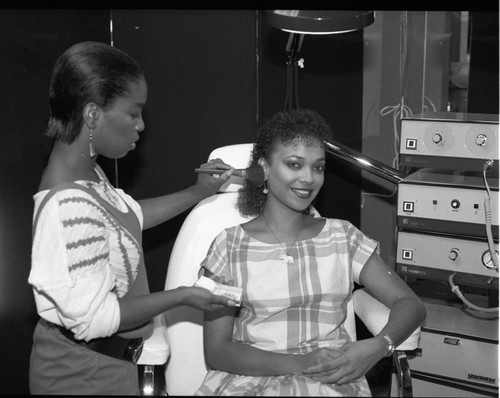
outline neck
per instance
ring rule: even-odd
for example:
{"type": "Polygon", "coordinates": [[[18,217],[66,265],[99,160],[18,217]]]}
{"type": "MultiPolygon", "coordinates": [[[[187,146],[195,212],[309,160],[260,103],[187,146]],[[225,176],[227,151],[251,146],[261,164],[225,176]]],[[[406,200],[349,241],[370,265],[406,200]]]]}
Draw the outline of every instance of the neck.
{"type": "Polygon", "coordinates": [[[303,226],[305,214],[294,212],[290,214],[283,215],[268,211],[264,211],[262,215],[263,222],[265,225],[265,229],[269,229],[269,231],[280,243],[291,242],[296,242],[299,238],[303,226]]]}
{"type": "Polygon", "coordinates": [[[41,182],[40,189],[45,189],[50,188],[60,183],[81,180],[85,180],[100,181],[94,169],[96,165],[95,159],[90,158],[89,153],[83,153],[79,150],[77,145],[68,144],[56,141],[49,158],[47,166],[44,171],[41,182]]]}
{"type": "Polygon", "coordinates": [[[65,142],[55,141],[50,157],[62,161],[69,167],[75,170],[93,170],[95,166],[97,157],[91,158],[88,145],[80,145],[76,142],[71,144],[63,143],[65,142]]]}

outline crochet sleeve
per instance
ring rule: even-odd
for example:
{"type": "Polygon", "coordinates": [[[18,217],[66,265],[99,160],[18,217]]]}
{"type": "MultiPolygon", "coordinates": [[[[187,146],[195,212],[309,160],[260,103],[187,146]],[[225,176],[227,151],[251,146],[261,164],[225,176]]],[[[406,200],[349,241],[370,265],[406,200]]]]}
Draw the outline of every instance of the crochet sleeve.
{"type": "Polygon", "coordinates": [[[105,215],[91,196],[78,189],[65,189],[55,194],[46,204],[40,214],[33,238],[32,251],[32,266],[28,281],[32,285],[38,313],[42,317],[73,331],[77,339],[90,340],[94,338],[109,336],[117,331],[120,321],[120,312],[118,298],[114,291],[115,279],[109,264],[109,254],[108,233],[105,222],[105,215]]]}

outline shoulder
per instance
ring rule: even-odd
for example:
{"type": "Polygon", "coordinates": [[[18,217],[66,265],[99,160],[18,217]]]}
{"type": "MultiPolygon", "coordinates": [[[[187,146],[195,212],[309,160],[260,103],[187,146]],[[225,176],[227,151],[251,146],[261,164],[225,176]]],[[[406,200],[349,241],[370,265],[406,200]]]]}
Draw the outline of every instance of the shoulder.
{"type": "Polygon", "coordinates": [[[43,190],[34,195],[34,205],[35,217],[45,215],[43,218],[52,217],[59,219],[66,218],[71,216],[73,217],[77,214],[81,214],[83,208],[87,208],[84,214],[89,214],[91,210],[99,206],[98,202],[88,189],[80,184],[74,183],[63,183],[49,190],[43,190]]]}
{"type": "Polygon", "coordinates": [[[349,234],[358,229],[350,222],[350,221],[342,219],[330,218],[326,218],[325,226],[330,232],[331,233],[342,233],[349,234]]]}

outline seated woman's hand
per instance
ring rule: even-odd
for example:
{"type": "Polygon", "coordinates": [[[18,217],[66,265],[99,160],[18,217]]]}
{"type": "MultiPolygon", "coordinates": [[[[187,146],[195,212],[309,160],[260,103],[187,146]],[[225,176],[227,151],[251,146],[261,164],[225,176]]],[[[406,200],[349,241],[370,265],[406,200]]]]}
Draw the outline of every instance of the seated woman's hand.
{"type": "MultiPolygon", "coordinates": [[[[319,366],[330,361],[335,358],[336,358],[342,354],[339,351],[333,348],[320,348],[313,351],[303,355],[302,358],[301,363],[304,369],[304,370],[315,369],[316,366],[319,366]]],[[[309,376],[309,374],[306,375],[309,376]]]]}
{"type": "Polygon", "coordinates": [[[330,350],[317,354],[317,364],[305,369],[302,374],[326,384],[343,384],[351,382],[365,375],[382,357],[380,348],[375,339],[366,339],[350,343],[347,343],[338,350],[330,350]]]}

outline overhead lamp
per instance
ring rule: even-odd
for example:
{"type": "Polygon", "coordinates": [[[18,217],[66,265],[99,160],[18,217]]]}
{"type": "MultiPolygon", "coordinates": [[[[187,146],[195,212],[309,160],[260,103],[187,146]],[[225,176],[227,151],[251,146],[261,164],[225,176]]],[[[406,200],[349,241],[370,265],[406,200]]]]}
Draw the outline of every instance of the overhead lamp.
{"type": "Polygon", "coordinates": [[[348,32],[364,28],[374,22],[374,11],[357,11],[335,10],[271,10],[267,12],[267,20],[270,25],[274,27],[291,33],[304,34],[335,34],[348,32]]]}
{"type": "MultiPolygon", "coordinates": [[[[266,14],[268,23],[273,27],[290,33],[286,49],[288,53],[286,92],[284,110],[299,109],[298,86],[298,66],[303,67],[303,60],[297,57],[305,35],[319,35],[344,33],[361,29],[372,24],[375,19],[374,11],[319,10],[267,10],[266,14]]],[[[403,173],[338,142],[332,140],[331,142],[325,142],[326,151],[330,154],[395,184],[399,184],[405,177],[403,173]]]]}

